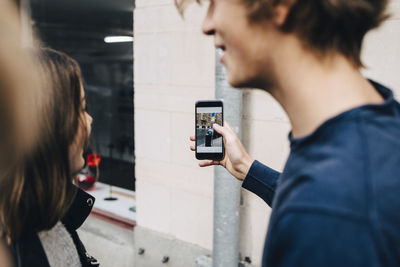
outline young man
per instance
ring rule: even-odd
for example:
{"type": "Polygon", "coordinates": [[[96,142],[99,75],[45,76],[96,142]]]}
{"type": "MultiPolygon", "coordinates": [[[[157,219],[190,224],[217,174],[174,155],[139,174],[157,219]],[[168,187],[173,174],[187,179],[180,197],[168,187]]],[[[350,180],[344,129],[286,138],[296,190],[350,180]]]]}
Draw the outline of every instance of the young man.
{"type": "Polygon", "coordinates": [[[289,117],[292,128],[290,135],[291,151],[283,172],[279,173],[254,160],[249,156],[232,130],[227,126],[223,127],[216,125],[215,129],[225,137],[226,157],[222,162],[208,161],[199,162],[202,167],[219,164],[223,166],[238,179],[244,180],[243,187],[260,196],[272,209],[263,258],[263,266],[400,266],[400,105],[394,100],[392,92],[383,86],[364,78],[360,72],[361,63],[360,54],[364,35],[385,20],[386,0],[211,0],[203,26],[203,33],[214,36],[215,46],[225,52],[221,59],[228,72],[228,78],[231,86],[261,88],[271,94],[282,106],[289,117]]]}

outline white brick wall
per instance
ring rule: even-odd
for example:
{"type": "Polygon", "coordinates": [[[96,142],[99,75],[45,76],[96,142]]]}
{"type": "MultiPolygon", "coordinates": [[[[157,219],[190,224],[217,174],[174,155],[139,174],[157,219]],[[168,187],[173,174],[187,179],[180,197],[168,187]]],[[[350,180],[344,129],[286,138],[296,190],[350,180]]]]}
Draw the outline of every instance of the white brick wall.
{"type": "Polygon", "coordinates": [[[214,52],[212,39],[204,37],[201,32],[201,21],[205,13],[205,8],[195,5],[189,6],[184,21],[176,10],[172,0],[137,0],[135,14],[135,45],[134,49],[135,65],[135,123],[136,157],[137,222],[140,226],[173,236],[183,241],[195,244],[207,249],[212,249],[213,182],[212,169],[199,169],[193,153],[189,151],[190,142],[187,138],[194,133],[194,102],[199,99],[209,99],[214,97],[214,52]]]}
{"type": "MultiPolygon", "coordinates": [[[[141,226],[173,236],[183,241],[192,243],[208,249],[212,249],[213,170],[199,168],[192,152],[188,150],[189,143],[188,136],[194,133],[194,102],[199,99],[214,98],[214,52],[212,39],[202,36],[200,28],[202,19],[205,13],[205,7],[190,5],[183,20],[179,16],[171,0],[137,0],[135,15],[135,108],[137,215],[137,222],[141,226]]],[[[243,141],[252,156],[278,170],[282,170],[289,151],[289,144],[287,138],[290,127],[286,116],[279,105],[267,94],[258,90],[244,90],[243,141]]],[[[368,34],[363,53],[363,59],[367,66],[366,75],[391,87],[400,97],[400,0],[392,0],[391,5],[392,18],[380,29],[368,34]]],[[[252,193],[242,190],[243,202],[241,221],[241,241],[240,248],[242,256],[250,256],[255,266],[260,266],[263,246],[270,210],[263,201],[252,193]]]]}
{"type": "Polygon", "coordinates": [[[399,100],[400,94],[400,0],[391,0],[390,5],[389,14],[391,14],[391,18],[380,28],[368,34],[364,48],[363,55],[363,59],[367,68],[364,72],[366,76],[384,84],[394,90],[399,100]]]}

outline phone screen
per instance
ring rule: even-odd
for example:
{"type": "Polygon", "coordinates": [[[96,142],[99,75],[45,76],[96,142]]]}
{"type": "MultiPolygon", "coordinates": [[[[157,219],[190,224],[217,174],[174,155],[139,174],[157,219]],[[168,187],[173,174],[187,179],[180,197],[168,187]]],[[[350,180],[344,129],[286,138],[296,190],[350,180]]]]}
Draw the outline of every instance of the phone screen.
{"type": "Polygon", "coordinates": [[[196,157],[200,159],[212,159],[219,160],[223,158],[223,137],[219,133],[214,130],[213,125],[216,123],[222,126],[223,124],[223,112],[222,101],[216,102],[204,102],[196,105],[196,157]],[[216,106],[211,106],[214,104],[216,106]]]}

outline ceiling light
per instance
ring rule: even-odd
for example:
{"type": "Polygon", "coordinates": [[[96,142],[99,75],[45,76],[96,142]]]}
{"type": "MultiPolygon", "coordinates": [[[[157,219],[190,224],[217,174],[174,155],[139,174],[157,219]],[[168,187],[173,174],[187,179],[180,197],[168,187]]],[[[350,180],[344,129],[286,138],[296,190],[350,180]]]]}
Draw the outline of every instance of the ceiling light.
{"type": "Polygon", "coordinates": [[[108,36],[104,38],[104,42],[107,43],[116,43],[129,42],[133,42],[133,37],[131,36],[108,36]]]}

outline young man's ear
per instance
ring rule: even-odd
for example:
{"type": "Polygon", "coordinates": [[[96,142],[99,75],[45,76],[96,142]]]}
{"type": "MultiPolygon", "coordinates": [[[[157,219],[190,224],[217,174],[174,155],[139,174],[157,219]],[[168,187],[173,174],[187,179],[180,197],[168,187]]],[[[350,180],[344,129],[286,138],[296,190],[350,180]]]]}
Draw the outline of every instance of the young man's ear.
{"type": "Polygon", "coordinates": [[[276,25],[276,26],[280,27],[284,25],[289,14],[291,7],[291,5],[287,3],[281,3],[274,6],[274,14],[273,21],[276,25]]]}

